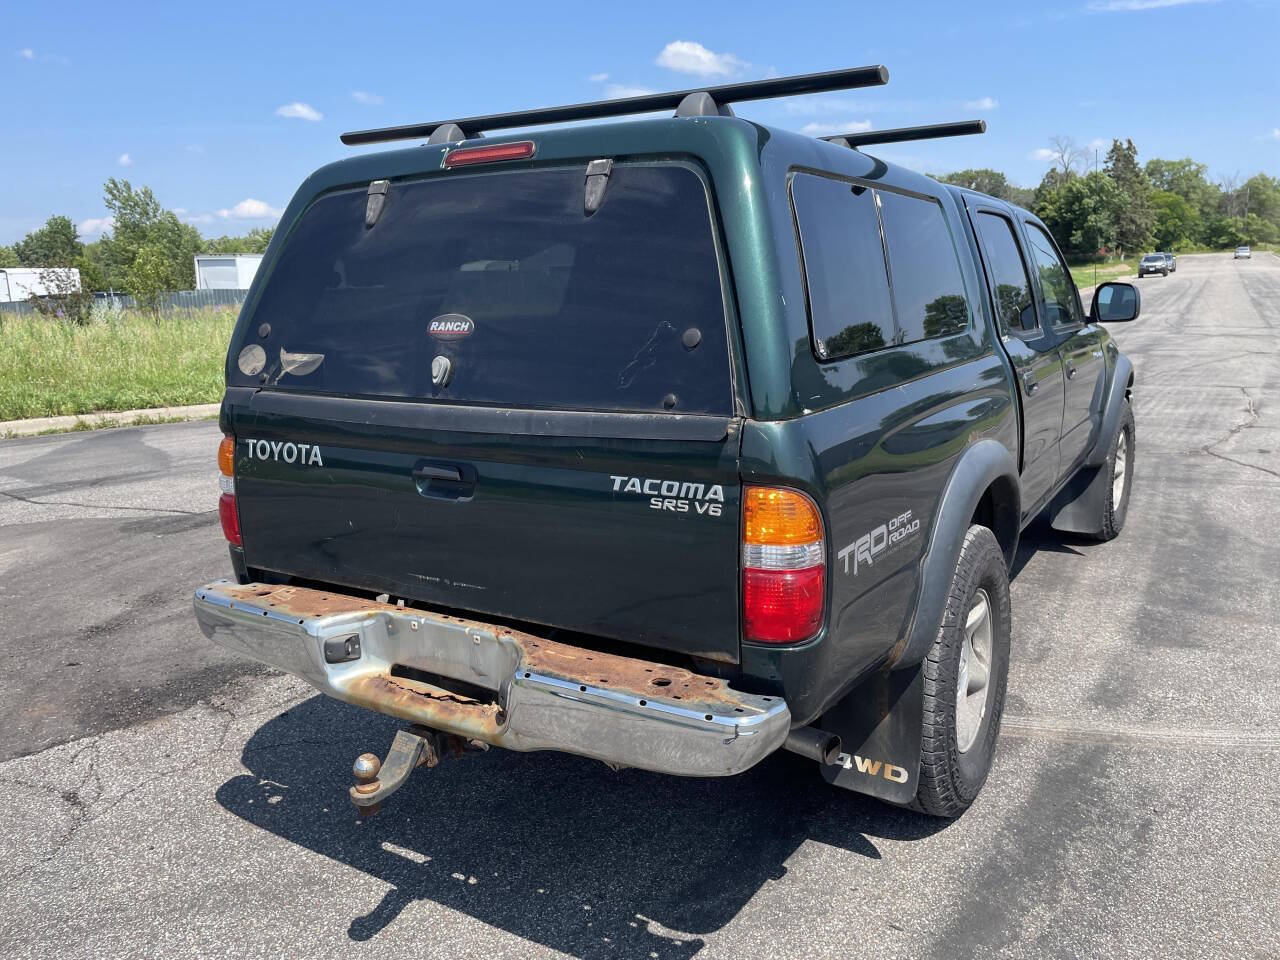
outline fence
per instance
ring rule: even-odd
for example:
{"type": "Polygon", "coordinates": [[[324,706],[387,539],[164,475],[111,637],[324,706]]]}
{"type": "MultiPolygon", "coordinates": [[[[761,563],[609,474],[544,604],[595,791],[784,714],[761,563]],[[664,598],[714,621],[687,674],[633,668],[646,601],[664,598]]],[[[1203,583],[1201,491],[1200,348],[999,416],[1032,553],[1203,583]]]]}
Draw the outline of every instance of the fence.
{"type": "MultiPolygon", "coordinates": [[[[160,314],[167,316],[213,306],[241,306],[249,292],[245,289],[210,289],[177,291],[161,295],[158,307],[160,314]]],[[[137,305],[133,296],[125,294],[94,293],[94,306],[114,310],[134,309],[137,305]]],[[[0,302],[0,312],[15,315],[28,315],[36,312],[35,306],[29,301],[14,302],[0,302]]]]}

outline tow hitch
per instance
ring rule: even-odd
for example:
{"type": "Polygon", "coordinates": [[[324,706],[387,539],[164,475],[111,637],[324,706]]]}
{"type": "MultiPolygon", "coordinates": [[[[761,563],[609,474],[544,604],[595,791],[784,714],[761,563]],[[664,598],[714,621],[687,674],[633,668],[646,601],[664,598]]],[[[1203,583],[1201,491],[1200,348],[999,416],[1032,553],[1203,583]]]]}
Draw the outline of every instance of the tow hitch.
{"type": "Polygon", "coordinates": [[[417,766],[434,768],[448,752],[459,758],[469,751],[487,750],[488,745],[478,741],[469,741],[458,735],[440,732],[421,726],[415,725],[397,732],[385,760],[381,762],[375,753],[364,753],[357,758],[353,766],[353,772],[357,782],[348,791],[361,816],[371,816],[380,810],[383,800],[402,786],[417,766]]]}

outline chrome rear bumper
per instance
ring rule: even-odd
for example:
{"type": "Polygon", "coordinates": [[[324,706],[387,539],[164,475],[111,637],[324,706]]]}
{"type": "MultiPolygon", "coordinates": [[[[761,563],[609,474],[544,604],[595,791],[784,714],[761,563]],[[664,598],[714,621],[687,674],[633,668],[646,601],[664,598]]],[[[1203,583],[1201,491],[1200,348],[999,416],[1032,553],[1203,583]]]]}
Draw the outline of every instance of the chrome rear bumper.
{"type": "Polygon", "coordinates": [[[735,692],[722,680],[655,663],[578,648],[493,625],[306,588],[256,584],[242,586],[223,579],[195,590],[195,613],[204,635],[221,645],[302,678],[326,695],[411,722],[517,751],[550,749],[591,757],[617,765],[685,776],[727,776],[746,770],[783,745],[790,728],[790,713],[783,699],[735,692]],[[491,691],[490,698],[475,697],[391,672],[393,665],[491,691]]]}

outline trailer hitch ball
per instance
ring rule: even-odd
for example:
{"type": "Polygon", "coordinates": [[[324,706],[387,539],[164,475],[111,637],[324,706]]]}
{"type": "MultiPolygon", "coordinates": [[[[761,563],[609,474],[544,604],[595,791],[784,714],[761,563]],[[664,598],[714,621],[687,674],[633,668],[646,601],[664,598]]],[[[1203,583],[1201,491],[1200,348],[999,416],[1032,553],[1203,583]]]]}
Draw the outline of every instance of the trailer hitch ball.
{"type": "MultiPolygon", "coordinates": [[[[357,783],[352,789],[352,794],[366,795],[378,792],[380,785],[378,777],[381,767],[381,761],[375,754],[367,753],[358,756],[353,765],[353,773],[357,783]]],[[[370,804],[357,806],[358,813],[362,817],[367,817],[375,814],[381,809],[381,801],[370,804]]]]}

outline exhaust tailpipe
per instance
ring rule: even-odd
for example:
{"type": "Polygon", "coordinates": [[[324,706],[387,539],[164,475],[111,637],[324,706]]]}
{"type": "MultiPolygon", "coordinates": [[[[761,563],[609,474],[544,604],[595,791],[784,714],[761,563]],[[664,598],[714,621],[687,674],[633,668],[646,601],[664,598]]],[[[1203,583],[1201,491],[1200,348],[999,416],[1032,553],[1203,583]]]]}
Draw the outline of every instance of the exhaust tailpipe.
{"type": "Polygon", "coordinates": [[[841,739],[838,735],[809,726],[792,728],[784,744],[785,749],[814,760],[823,765],[831,765],[836,763],[842,748],[841,739]]]}

